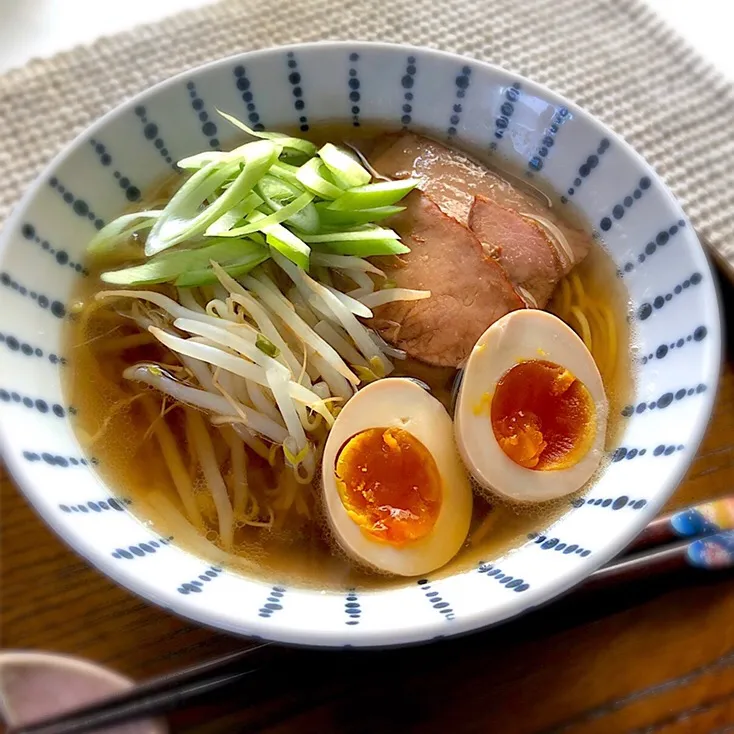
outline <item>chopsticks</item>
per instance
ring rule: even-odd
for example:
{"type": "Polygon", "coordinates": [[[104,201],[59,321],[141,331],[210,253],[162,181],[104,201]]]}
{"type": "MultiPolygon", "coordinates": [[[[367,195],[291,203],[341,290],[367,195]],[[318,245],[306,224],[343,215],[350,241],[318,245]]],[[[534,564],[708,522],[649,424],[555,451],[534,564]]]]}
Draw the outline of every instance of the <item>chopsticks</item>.
{"type": "Polygon", "coordinates": [[[706,537],[723,531],[734,530],[734,495],[732,495],[657,517],[651,521],[624,553],[632,553],[689,537],[706,537]]]}
{"type": "Polygon", "coordinates": [[[698,569],[708,570],[734,568],[734,495],[659,516],[650,523],[620,556],[591,575],[581,588],[591,589],[619,583],[626,583],[670,573],[698,569]]]}
{"type": "Polygon", "coordinates": [[[170,674],[154,678],[139,684],[129,690],[109,697],[85,707],[42,721],[8,730],[6,734],[81,734],[145,718],[155,717],[181,708],[194,705],[200,700],[216,692],[241,681],[259,669],[263,662],[263,650],[272,647],[270,643],[263,643],[239,652],[215,658],[170,674]]]}
{"type": "MultiPolygon", "coordinates": [[[[284,655],[312,667],[316,658],[337,654],[343,659],[346,651],[293,651],[267,642],[138,684],[132,689],[81,709],[35,723],[9,730],[6,734],[78,734],[192,707],[214,694],[242,682],[253,674],[271,669],[274,663],[284,655]]],[[[592,590],[687,570],[734,568],[734,496],[665,515],[653,520],[623,554],[591,575],[579,588],[583,590],[592,590]]],[[[350,654],[364,656],[364,651],[350,654]]]]}

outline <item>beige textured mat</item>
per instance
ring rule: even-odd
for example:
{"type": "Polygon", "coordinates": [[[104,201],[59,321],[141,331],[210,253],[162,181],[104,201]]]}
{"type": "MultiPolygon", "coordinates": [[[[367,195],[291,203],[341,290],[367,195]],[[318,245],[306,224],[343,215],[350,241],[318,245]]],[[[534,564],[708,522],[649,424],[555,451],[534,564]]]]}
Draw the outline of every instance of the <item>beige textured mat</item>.
{"type": "Polygon", "coordinates": [[[387,41],[435,47],[493,62],[552,87],[589,110],[620,133],[649,160],[679,197],[702,238],[734,279],[734,88],[658,19],[640,0],[530,0],[493,2],[442,0],[294,0],[284,3],[256,0],[226,0],[128,32],[29,65],[0,77],[0,222],[45,162],[101,113],[153,83],[192,66],[246,50],[302,41],[349,39],[387,41]]]}

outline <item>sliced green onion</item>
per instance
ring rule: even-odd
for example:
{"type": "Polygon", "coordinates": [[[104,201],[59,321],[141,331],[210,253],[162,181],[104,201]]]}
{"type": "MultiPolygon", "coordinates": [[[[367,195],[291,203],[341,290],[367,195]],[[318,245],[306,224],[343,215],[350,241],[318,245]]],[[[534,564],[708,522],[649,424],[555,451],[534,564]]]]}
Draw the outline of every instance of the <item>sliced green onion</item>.
{"type": "Polygon", "coordinates": [[[320,225],[318,214],[311,202],[314,195],[304,191],[302,187],[277,178],[268,174],[262,178],[258,185],[257,190],[274,212],[280,212],[284,201],[292,201],[296,199],[302,202],[304,193],[310,197],[306,204],[291,212],[287,217],[279,218],[277,223],[286,221],[297,229],[309,233],[315,233],[319,231],[320,225]]]}
{"type": "Polygon", "coordinates": [[[256,340],[256,347],[266,355],[272,358],[277,358],[281,351],[266,337],[262,334],[258,334],[256,340]]]}
{"type": "Polygon", "coordinates": [[[224,237],[239,237],[260,231],[264,231],[269,226],[280,224],[285,221],[290,219],[296,214],[310,204],[313,198],[313,194],[307,193],[303,193],[292,202],[279,208],[271,214],[267,215],[253,216],[249,222],[242,226],[219,233],[224,237]]]}
{"type": "MultiPolygon", "coordinates": [[[[242,256],[233,261],[220,264],[221,269],[233,278],[245,275],[269,258],[268,250],[259,247],[259,250],[242,256]]],[[[180,287],[193,287],[218,283],[217,272],[211,267],[185,272],[176,279],[175,284],[180,287]]]]}
{"type": "MultiPolygon", "coordinates": [[[[191,173],[162,211],[140,212],[122,216],[103,229],[89,246],[92,254],[117,252],[114,247],[138,230],[149,228],[144,254],[152,259],[131,267],[105,273],[102,279],[118,285],[142,285],[173,281],[182,288],[218,282],[211,262],[219,262],[225,274],[244,274],[276,252],[305,271],[311,266],[311,246],[320,251],[325,261],[314,263],[323,268],[330,257],[355,269],[356,293],[369,292],[372,283],[357,258],[410,252],[394,230],[373,224],[405,209],[394,204],[416,186],[416,180],[371,183],[371,174],[352,153],[329,142],[318,150],[311,142],[279,133],[256,132],[232,116],[222,113],[224,118],[256,139],[228,152],[208,151],[182,159],[178,165],[191,173]],[[299,167],[283,161],[281,157],[311,157],[299,167]],[[184,243],[185,249],[162,254],[166,250],[184,243]]],[[[349,302],[340,306],[367,311],[363,304],[349,302]]],[[[139,254],[137,249],[130,252],[124,247],[126,259],[139,254]]],[[[320,279],[329,284],[328,272],[320,279]]]]}
{"type": "Polygon", "coordinates": [[[399,240],[399,236],[394,230],[383,228],[375,227],[351,231],[333,232],[316,235],[305,235],[303,238],[305,242],[315,244],[320,243],[343,242],[348,242],[352,241],[356,242],[374,240],[399,240]]]}
{"type": "Polygon", "coordinates": [[[214,162],[222,162],[231,159],[231,153],[218,151],[207,151],[178,160],[176,164],[177,167],[184,170],[198,170],[214,162]]]}
{"type": "Polygon", "coordinates": [[[345,271],[359,271],[374,274],[383,278],[385,277],[385,273],[367,260],[349,256],[342,256],[338,255],[313,252],[311,256],[311,263],[345,271]]]}
{"type": "Polygon", "coordinates": [[[327,253],[331,253],[337,255],[343,255],[354,256],[362,258],[376,256],[398,255],[410,252],[409,248],[396,239],[376,239],[378,240],[348,241],[332,242],[316,245],[317,248],[327,253]]]}
{"type": "Polygon", "coordinates": [[[402,244],[397,233],[390,229],[373,227],[350,231],[338,232],[316,235],[304,235],[304,241],[330,253],[363,257],[402,254],[409,252],[409,248],[402,244]]]}
{"type": "MultiPolygon", "coordinates": [[[[225,181],[237,175],[240,166],[232,162],[224,163],[213,161],[195,172],[178,190],[169,201],[148,236],[145,247],[145,254],[150,256],[181,242],[197,233],[198,229],[196,219],[205,207],[207,201],[216,196],[217,191],[225,181]]],[[[216,212],[221,216],[226,210],[216,212]]]]}
{"type": "Polygon", "coordinates": [[[330,205],[330,209],[341,210],[359,210],[390,206],[396,203],[418,185],[419,181],[415,179],[407,179],[374,183],[350,188],[330,205]]]}
{"type": "Polygon", "coordinates": [[[215,221],[243,200],[272,165],[278,154],[275,144],[266,140],[249,143],[245,148],[245,163],[229,189],[201,211],[200,207],[241,164],[232,161],[224,163],[214,161],[195,173],[176,193],[166,207],[148,236],[145,249],[146,255],[152,255],[202,233],[215,221]]]}
{"type": "Polygon", "coordinates": [[[238,160],[243,161],[246,156],[245,148],[253,141],[250,141],[229,151],[205,151],[180,160],[176,164],[177,167],[185,170],[197,170],[212,162],[225,162],[238,160]]]}
{"type": "Polygon", "coordinates": [[[241,203],[227,212],[209,226],[205,232],[206,236],[218,236],[216,235],[228,236],[226,233],[230,231],[239,221],[245,218],[253,212],[257,207],[261,206],[264,202],[262,198],[253,192],[246,197],[241,203]]]}
{"type": "Polygon", "coordinates": [[[262,229],[266,236],[266,243],[297,265],[302,269],[308,271],[309,267],[310,248],[302,239],[280,224],[275,224],[262,229]]]}
{"type": "Polygon", "coordinates": [[[298,169],[296,176],[298,181],[307,189],[317,195],[325,199],[335,199],[342,196],[344,192],[341,188],[332,183],[324,177],[323,173],[326,167],[323,161],[318,158],[312,158],[298,169]]]}
{"type": "Polygon", "coordinates": [[[350,155],[343,150],[330,143],[326,143],[318,152],[318,154],[334,177],[337,183],[342,185],[347,188],[364,185],[371,181],[371,174],[364,168],[350,155]]]}
{"type": "Polygon", "coordinates": [[[267,202],[273,207],[272,201],[280,203],[284,201],[290,201],[304,193],[303,187],[269,174],[267,174],[260,179],[257,185],[257,191],[263,198],[267,202]]]}
{"type": "Polygon", "coordinates": [[[90,256],[97,257],[106,256],[112,253],[116,246],[128,239],[132,234],[141,230],[152,227],[163,212],[159,210],[149,210],[122,215],[99,230],[87,247],[87,251],[90,256]]]}
{"type": "Polygon", "coordinates": [[[405,210],[405,207],[395,206],[387,206],[369,209],[343,211],[333,209],[330,203],[324,202],[318,202],[315,205],[322,224],[328,226],[354,226],[371,223],[375,222],[400,213],[405,210]]]}
{"type": "Polygon", "coordinates": [[[102,274],[101,279],[107,283],[119,285],[142,285],[166,282],[175,279],[189,271],[201,269],[208,265],[211,260],[228,261],[250,254],[264,254],[266,260],[268,253],[261,246],[251,242],[225,239],[221,240],[212,240],[212,244],[202,248],[164,253],[141,264],[114,271],[109,271],[102,274]]]}
{"type": "Polygon", "coordinates": [[[277,160],[273,165],[270,172],[278,177],[282,180],[294,185],[299,185],[297,174],[300,169],[298,166],[291,165],[280,160],[277,160]]]}
{"type": "Polygon", "coordinates": [[[316,146],[309,141],[303,139],[292,137],[282,133],[257,131],[253,130],[236,118],[217,109],[217,112],[229,122],[253,137],[275,142],[280,146],[312,157],[317,151],[316,146]]]}
{"type": "Polygon", "coordinates": [[[294,215],[293,215],[286,221],[301,233],[310,234],[314,234],[321,230],[319,216],[314,204],[310,202],[294,215]]]}

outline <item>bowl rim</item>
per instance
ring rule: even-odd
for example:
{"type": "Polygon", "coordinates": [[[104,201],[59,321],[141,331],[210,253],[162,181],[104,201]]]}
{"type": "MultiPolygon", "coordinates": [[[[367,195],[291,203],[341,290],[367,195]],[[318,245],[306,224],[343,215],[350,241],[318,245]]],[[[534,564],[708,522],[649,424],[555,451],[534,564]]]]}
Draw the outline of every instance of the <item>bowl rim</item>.
{"type": "MultiPolygon", "coordinates": [[[[493,612],[492,608],[462,615],[448,630],[443,619],[420,621],[420,636],[408,640],[389,630],[368,630],[358,627],[349,628],[349,633],[332,627],[326,631],[303,628],[289,630],[288,626],[262,622],[254,617],[235,626],[212,611],[189,607],[185,598],[157,590],[143,576],[111,562],[79,533],[69,531],[56,522],[50,509],[35,501],[36,483],[28,479],[19,456],[6,451],[8,424],[0,412],[0,452],[15,483],[34,510],[65,544],[103,574],[136,595],[176,615],[206,627],[239,635],[297,646],[314,647],[354,646],[359,647],[390,647],[425,643],[438,638],[458,636],[488,628],[520,616],[559,597],[613,557],[632,540],[657,513],[679,485],[697,452],[710,421],[719,387],[722,364],[722,309],[719,290],[710,256],[690,226],[708,272],[714,295],[712,321],[707,347],[714,366],[707,378],[709,386],[688,443],[689,457],[671,472],[661,491],[624,526],[614,542],[608,541],[585,563],[554,579],[555,583],[535,594],[534,603],[510,612],[493,612]]],[[[41,170],[15,205],[0,233],[0,263],[4,259],[24,213],[50,175],[111,120],[154,97],[160,92],[193,75],[227,66],[294,51],[316,52],[320,49],[342,49],[356,52],[363,51],[410,52],[458,64],[474,64],[501,76],[510,76],[523,84],[525,89],[547,101],[566,106],[571,112],[613,139],[624,153],[651,175],[669,203],[682,211],[682,206],[656,171],[622,136],[579,105],[542,84],[501,66],[472,57],[428,47],[394,43],[343,40],[296,43],[246,51],[192,67],[160,81],[114,106],[75,136],[41,170]]],[[[366,590],[360,593],[390,594],[392,589],[366,590]]],[[[318,593],[314,588],[298,587],[299,591],[318,593]]],[[[687,215],[683,211],[683,218],[691,226],[687,215]]]]}

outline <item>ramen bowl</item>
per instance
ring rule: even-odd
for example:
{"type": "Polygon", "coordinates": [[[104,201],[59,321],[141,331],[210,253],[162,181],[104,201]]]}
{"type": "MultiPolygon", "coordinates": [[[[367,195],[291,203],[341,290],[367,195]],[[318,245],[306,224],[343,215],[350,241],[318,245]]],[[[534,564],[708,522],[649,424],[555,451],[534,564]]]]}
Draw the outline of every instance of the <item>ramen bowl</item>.
{"type": "Polygon", "coordinates": [[[413,643],[475,630],[517,615],[564,592],[617,554],[658,511],[677,486],[696,451],[712,410],[720,364],[720,318],[715,285],[708,261],[682,209],[652,169],[623,140],[579,108],[540,85],[481,62],[427,49],[353,42],[302,45],[242,54],[183,73],[118,106],[68,146],[41,174],[3,229],[0,257],[0,430],[4,458],[19,487],[51,528],[100,571],[137,594],[180,615],[229,632],[297,644],[329,646],[381,646],[413,643]],[[634,388],[619,417],[623,424],[604,470],[583,496],[567,499],[562,516],[506,554],[459,573],[403,580],[383,589],[346,588],[330,590],[286,583],[280,578],[256,579],[221,567],[178,546],[176,538],[162,537],[135,512],[135,501],[101,479],[92,456],[84,456],[73,431],[77,408],[64,400],[64,330],[69,302],[80,278],[85,278],[84,249],[95,232],[174,168],[175,160],[226,143],[227,129],[214,110],[227,110],[254,126],[308,130],[332,122],[416,129],[457,146],[486,153],[560,195],[559,204],[578,211],[612,258],[629,295],[633,343],[634,388]]]}

